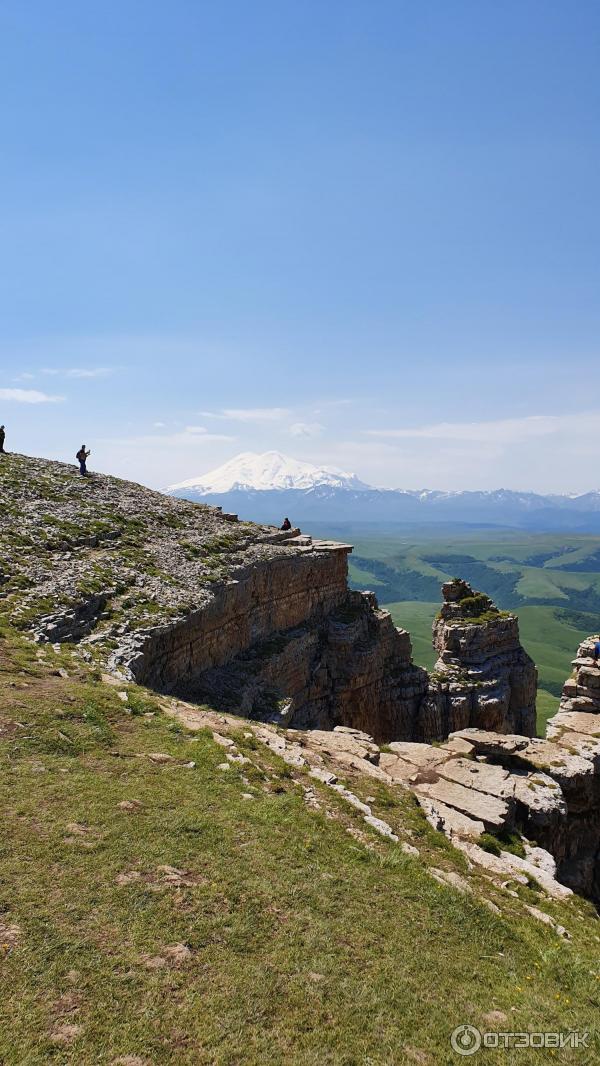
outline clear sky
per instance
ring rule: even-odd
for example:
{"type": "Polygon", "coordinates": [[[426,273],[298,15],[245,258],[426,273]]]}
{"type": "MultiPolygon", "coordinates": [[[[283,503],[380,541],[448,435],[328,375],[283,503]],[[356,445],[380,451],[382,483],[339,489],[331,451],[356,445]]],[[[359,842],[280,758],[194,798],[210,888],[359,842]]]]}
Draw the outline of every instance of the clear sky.
{"type": "Polygon", "coordinates": [[[94,451],[90,465],[160,486],[205,472],[240,451],[276,448],[298,458],[340,465],[372,483],[417,488],[521,488],[574,492],[600,486],[600,5],[597,0],[210,0],[1,0],[0,15],[0,412],[10,449],[70,460],[83,440],[94,451]]]}

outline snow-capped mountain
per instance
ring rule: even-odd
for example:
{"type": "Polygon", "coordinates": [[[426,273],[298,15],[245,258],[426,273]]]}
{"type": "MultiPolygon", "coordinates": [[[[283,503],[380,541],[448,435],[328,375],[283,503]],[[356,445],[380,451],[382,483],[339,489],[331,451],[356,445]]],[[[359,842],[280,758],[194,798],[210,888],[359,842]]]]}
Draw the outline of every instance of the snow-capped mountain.
{"type": "Polygon", "coordinates": [[[175,496],[216,505],[245,519],[278,524],[286,514],[294,524],[307,525],[318,522],[386,524],[453,524],[517,528],[533,531],[600,533],[600,492],[594,491],[579,495],[547,495],[503,489],[491,491],[451,491],[384,489],[370,487],[353,474],[330,467],[318,466],[271,451],[261,454],[249,452],[241,454],[210,473],[172,485],[167,491],[175,496]]]}
{"type": "Polygon", "coordinates": [[[276,451],[270,451],[262,454],[250,452],[242,453],[205,475],[170,486],[168,492],[174,495],[182,495],[183,491],[200,496],[234,492],[311,489],[321,486],[339,489],[361,491],[366,490],[370,487],[363,483],[353,474],[331,467],[321,467],[286,456],[276,451]]]}

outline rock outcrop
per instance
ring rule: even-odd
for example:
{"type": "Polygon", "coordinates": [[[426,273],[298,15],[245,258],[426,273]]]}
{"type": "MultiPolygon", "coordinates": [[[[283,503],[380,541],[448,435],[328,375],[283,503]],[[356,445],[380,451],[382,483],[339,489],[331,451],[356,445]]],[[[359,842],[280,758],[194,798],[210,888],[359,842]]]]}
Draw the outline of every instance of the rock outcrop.
{"type": "Polygon", "coordinates": [[[573,664],[573,675],[566,681],[558,713],[548,723],[545,739],[478,728],[463,728],[450,734],[449,739],[438,748],[423,744],[391,743],[389,753],[382,754],[377,764],[394,780],[412,789],[432,824],[446,833],[473,861],[500,870],[497,857],[491,856],[478,843],[484,831],[498,837],[498,853],[504,868],[513,867],[548,887],[547,877],[600,903],[600,669],[593,654],[599,635],[587,638],[580,646],[573,664]],[[502,841],[515,832],[521,840],[524,855],[516,856],[502,850],[502,841]]]}
{"type": "Polygon", "coordinates": [[[535,666],[520,644],[518,621],[516,616],[498,610],[489,597],[473,590],[467,582],[455,580],[442,585],[444,601],[433,627],[433,644],[439,656],[430,680],[429,692],[421,713],[421,740],[443,739],[456,730],[473,727],[500,732],[517,732],[530,736],[535,734],[537,674],[535,666]]]}
{"type": "Polygon", "coordinates": [[[596,758],[583,759],[553,741],[470,729],[455,733],[439,746],[416,742],[392,742],[383,751],[366,732],[341,726],[330,730],[288,730],[270,735],[266,726],[257,735],[293,766],[309,766],[318,779],[335,787],[336,773],[374,779],[383,784],[412,792],[433,828],[444,833],[456,848],[464,852],[469,862],[485,869],[496,881],[538,886],[553,898],[564,899],[575,891],[600,903],[600,854],[598,848],[600,813],[598,794],[600,771],[596,758]]]}
{"type": "Polygon", "coordinates": [[[586,639],[578,648],[577,656],[573,662],[573,674],[565,683],[558,713],[547,724],[547,744],[561,753],[551,760],[550,774],[560,785],[564,793],[568,811],[568,824],[559,855],[559,868],[564,879],[600,901],[600,668],[595,661],[594,648],[600,637],[596,634],[586,639]]]}

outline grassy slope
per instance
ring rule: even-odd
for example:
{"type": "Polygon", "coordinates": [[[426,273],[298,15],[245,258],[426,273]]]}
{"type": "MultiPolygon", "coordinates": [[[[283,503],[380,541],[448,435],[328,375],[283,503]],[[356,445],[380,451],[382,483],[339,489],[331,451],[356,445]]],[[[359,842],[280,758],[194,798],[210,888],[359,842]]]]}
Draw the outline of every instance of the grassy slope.
{"type": "MultiPolygon", "coordinates": [[[[589,905],[579,901],[564,905],[542,903],[573,932],[570,944],[524,914],[520,902],[505,894],[500,918],[474,899],[436,884],[422,862],[464,870],[464,861],[420,817],[408,797],[391,798],[370,782],[390,823],[412,824],[422,860],[405,857],[398,847],[374,837],[373,851],[356,841],[339,821],[308,810],[287,768],[269,754],[264,770],[251,769],[247,786],[237,769],[218,770],[224,754],[208,733],[192,736],[161,715],[152,697],[131,689],[129,715],[114,690],[85,674],[65,679],[52,673],[58,665],[74,670],[67,648],[45,666],[18,637],[6,630],[0,641],[0,734],[2,806],[5,825],[0,856],[0,922],[4,923],[0,980],[0,1062],[16,1066],[51,1062],[95,1066],[137,1054],[143,1063],[272,1064],[436,1063],[451,1061],[447,1038],[453,1027],[463,1021],[495,1029],[485,1014],[500,1009],[517,1028],[588,1029],[600,1006],[598,942],[589,905]],[[157,767],[138,753],[172,753],[181,763],[157,767]],[[185,944],[191,953],[180,966],[169,960],[166,945],[185,944]],[[166,864],[184,872],[183,884],[168,885],[160,868],[166,864]],[[125,800],[142,802],[138,814],[124,811],[117,805],[125,800]],[[121,885],[115,879],[134,870],[142,875],[139,881],[121,885]],[[14,943],[5,929],[13,924],[21,930],[14,943]]],[[[522,1051],[519,1063],[539,1063],[539,1053],[522,1051]]]]}

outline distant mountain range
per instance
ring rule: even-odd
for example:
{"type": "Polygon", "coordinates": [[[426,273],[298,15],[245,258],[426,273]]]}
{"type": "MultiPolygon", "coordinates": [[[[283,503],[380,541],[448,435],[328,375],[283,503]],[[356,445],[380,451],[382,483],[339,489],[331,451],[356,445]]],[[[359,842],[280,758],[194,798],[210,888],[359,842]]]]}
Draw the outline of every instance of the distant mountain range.
{"type": "Polygon", "coordinates": [[[234,511],[244,519],[279,524],[287,515],[295,525],[312,521],[393,524],[455,524],[520,528],[531,531],[555,531],[600,533],[600,492],[590,492],[580,495],[544,495],[500,489],[492,491],[455,491],[380,489],[369,486],[353,474],[334,468],[317,466],[272,451],[261,454],[245,452],[208,474],[172,485],[166,492],[178,497],[220,506],[226,511],[234,511]]]}

